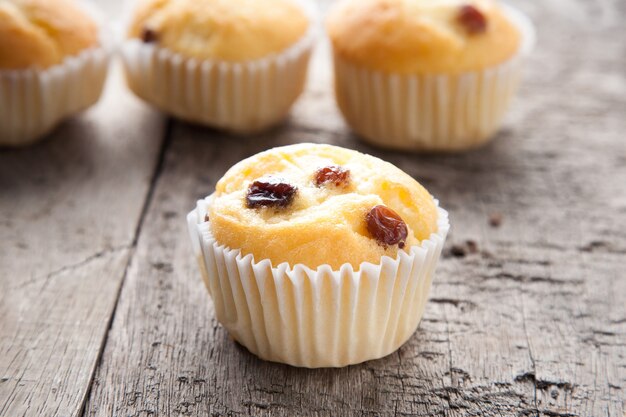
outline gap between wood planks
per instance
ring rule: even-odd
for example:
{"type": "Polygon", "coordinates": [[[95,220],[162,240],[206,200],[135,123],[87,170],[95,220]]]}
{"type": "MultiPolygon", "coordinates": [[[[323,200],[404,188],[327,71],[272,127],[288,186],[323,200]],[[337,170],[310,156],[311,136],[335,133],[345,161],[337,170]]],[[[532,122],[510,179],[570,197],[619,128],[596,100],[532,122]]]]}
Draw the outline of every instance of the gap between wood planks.
{"type": "Polygon", "coordinates": [[[125,266],[122,278],[115,297],[114,307],[107,323],[107,327],[99,349],[97,357],[88,382],[88,386],[82,399],[77,415],[83,416],[85,412],[85,407],[88,399],[90,398],[96,371],[101,365],[102,357],[117,310],[120,297],[128,272],[129,268],[133,261],[136,248],[144,223],[147,213],[153,200],[154,192],[160,176],[163,170],[165,157],[172,141],[172,134],[174,121],[170,116],[166,123],[165,131],[155,166],[137,224],[134,234],[132,242],[129,248],[129,253],[128,260],[125,266]]]}

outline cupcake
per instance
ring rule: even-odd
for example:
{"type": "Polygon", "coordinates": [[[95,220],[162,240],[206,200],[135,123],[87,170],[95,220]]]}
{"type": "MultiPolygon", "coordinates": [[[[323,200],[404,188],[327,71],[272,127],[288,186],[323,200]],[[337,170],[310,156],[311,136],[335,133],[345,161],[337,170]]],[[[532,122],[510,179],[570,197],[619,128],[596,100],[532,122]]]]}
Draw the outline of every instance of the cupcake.
{"type": "Polygon", "coordinates": [[[294,0],[149,0],[139,3],[128,27],[128,38],[122,50],[128,83],[135,94],[166,112],[185,120],[236,132],[254,132],[270,127],[283,119],[303,89],[314,38],[314,25],[311,10],[294,0]]]}
{"type": "Polygon", "coordinates": [[[89,13],[70,0],[9,0],[0,2],[0,145],[18,146],[32,143],[46,134],[65,118],[93,105],[100,96],[106,75],[108,56],[105,37],[100,35],[98,25],[89,13]]]}
{"type": "Polygon", "coordinates": [[[420,184],[396,167],[372,156],[329,145],[299,144],[268,150],[239,162],[220,179],[213,194],[197,203],[197,207],[187,217],[193,246],[206,285],[214,301],[216,317],[236,340],[262,359],[304,367],[339,367],[385,356],[399,348],[415,331],[423,313],[434,271],[449,227],[447,214],[420,184]]]}
{"type": "Polygon", "coordinates": [[[532,25],[520,12],[491,0],[342,0],[331,12],[327,22],[327,29],[333,48],[336,101],[348,124],[367,141],[383,147],[416,150],[455,151],[479,146],[491,138],[499,127],[519,81],[523,60],[530,50],[534,41],[532,25]]]}

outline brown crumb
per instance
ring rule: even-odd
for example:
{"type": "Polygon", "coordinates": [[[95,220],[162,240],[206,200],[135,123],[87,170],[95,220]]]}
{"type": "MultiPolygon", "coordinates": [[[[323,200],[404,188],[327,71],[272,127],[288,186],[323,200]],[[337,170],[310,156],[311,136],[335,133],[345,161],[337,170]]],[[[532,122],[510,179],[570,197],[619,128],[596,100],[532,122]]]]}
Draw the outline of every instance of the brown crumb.
{"type": "Polygon", "coordinates": [[[448,253],[452,256],[460,258],[464,257],[471,254],[475,254],[479,253],[479,245],[475,240],[469,239],[462,243],[454,244],[450,247],[448,253]]]}
{"type": "Polygon", "coordinates": [[[466,241],[466,246],[469,253],[473,254],[478,253],[478,245],[476,241],[470,239],[466,241]]]}
{"type": "Polygon", "coordinates": [[[499,227],[502,223],[503,219],[503,215],[502,214],[498,212],[493,212],[489,217],[489,225],[493,227],[499,227]]]}
{"type": "Polygon", "coordinates": [[[455,257],[465,257],[467,254],[467,250],[465,246],[456,244],[451,246],[450,250],[450,254],[455,257]]]}
{"type": "Polygon", "coordinates": [[[210,220],[209,214],[207,214],[209,213],[205,214],[204,218],[204,222],[209,222],[210,220]]]}

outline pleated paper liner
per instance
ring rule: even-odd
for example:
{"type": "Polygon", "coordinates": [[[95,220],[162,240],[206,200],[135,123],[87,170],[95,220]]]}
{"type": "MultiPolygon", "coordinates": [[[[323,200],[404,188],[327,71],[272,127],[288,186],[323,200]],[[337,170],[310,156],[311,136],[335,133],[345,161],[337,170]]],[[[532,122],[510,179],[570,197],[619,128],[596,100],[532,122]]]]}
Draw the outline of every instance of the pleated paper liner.
{"type": "Polygon", "coordinates": [[[286,263],[273,267],[270,260],[255,261],[252,255],[242,256],[241,252],[219,244],[212,236],[209,222],[204,221],[207,206],[212,199],[208,198],[198,201],[197,209],[188,214],[188,224],[193,246],[205,282],[213,300],[217,319],[236,340],[262,359],[303,367],[340,367],[382,357],[394,352],[415,332],[424,311],[433,276],[449,227],[447,211],[438,208],[438,230],[419,245],[411,247],[408,252],[400,251],[395,259],[385,256],[379,264],[364,263],[355,271],[349,263],[334,271],[329,265],[323,265],[314,270],[300,264],[291,267],[286,263]]]}
{"type": "Polygon", "coordinates": [[[309,27],[306,34],[296,43],[281,53],[272,55],[262,59],[236,63],[189,58],[153,44],[144,43],[137,39],[129,39],[124,42],[121,49],[128,85],[135,94],[166,112],[185,120],[235,132],[244,133],[260,131],[281,121],[304,89],[309,59],[314,45],[317,31],[315,7],[309,2],[302,0],[295,2],[302,6],[309,19],[309,27]]]}
{"type": "MultiPolygon", "coordinates": [[[[31,144],[44,136],[57,126],[64,119],[89,107],[98,101],[105,82],[112,45],[112,36],[106,25],[101,25],[99,45],[85,50],[75,56],[67,57],[62,63],[43,70],[32,69],[18,70],[0,70],[0,146],[21,146],[31,144]]],[[[100,23],[102,18],[90,3],[79,3],[85,10],[100,23]]]]}
{"type": "Polygon", "coordinates": [[[382,147],[413,150],[456,151],[475,147],[483,144],[490,139],[499,127],[518,86],[525,58],[533,48],[535,40],[534,29],[528,18],[520,12],[508,6],[503,6],[506,14],[522,33],[522,42],[519,52],[513,57],[500,65],[480,71],[457,74],[430,74],[416,75],[388,74],[353,65],[335,54],[334,58],[335,74],[335,92],[338,105],[349,125],[366,141],[382,147]]]}

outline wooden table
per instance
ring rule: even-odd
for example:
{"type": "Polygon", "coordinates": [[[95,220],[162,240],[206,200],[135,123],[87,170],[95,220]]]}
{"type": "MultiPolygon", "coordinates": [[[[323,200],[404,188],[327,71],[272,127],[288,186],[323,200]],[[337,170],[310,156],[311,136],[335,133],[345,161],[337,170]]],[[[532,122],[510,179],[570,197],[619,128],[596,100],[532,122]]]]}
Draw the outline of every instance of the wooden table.
{"type": "MultiPolygon", "coordinates": [[[[24,150],[0,150],[0,416],[87,416],[314,415],[318,416],[405,415],[623,416],[626,410],[626,11],[623,0],[519,1],[515,3],[536,21],[539,44],[529,63],[525,84],[495,142],[479,150],[457,155],[412,155],[366,147],[347,129],[332,101],[328,46],[322,40],[311,68],[310,82],[287,123],[261,136],[241,138],[171,120],[132,97],[124,88],[118,67],[114,66],[106,92],[98,106],[64,124],[44,142],[24,150]],[[382,156],[417,178],[449,209],[453,226],[424,317],[416,334],[398,352],[379,360],[341,369],[306,370],[261,361],[231,341],[217,321],[190,249],[184,217],[198,198],[209,194],[224,171],[240,159],[270,147],[304,141],[331,143],[382,156]],[[503,215],[500,227],[490,226],[490,216],[503,215]]],[[[107,2],[110,14],[120,9],[107,2]]]]}

